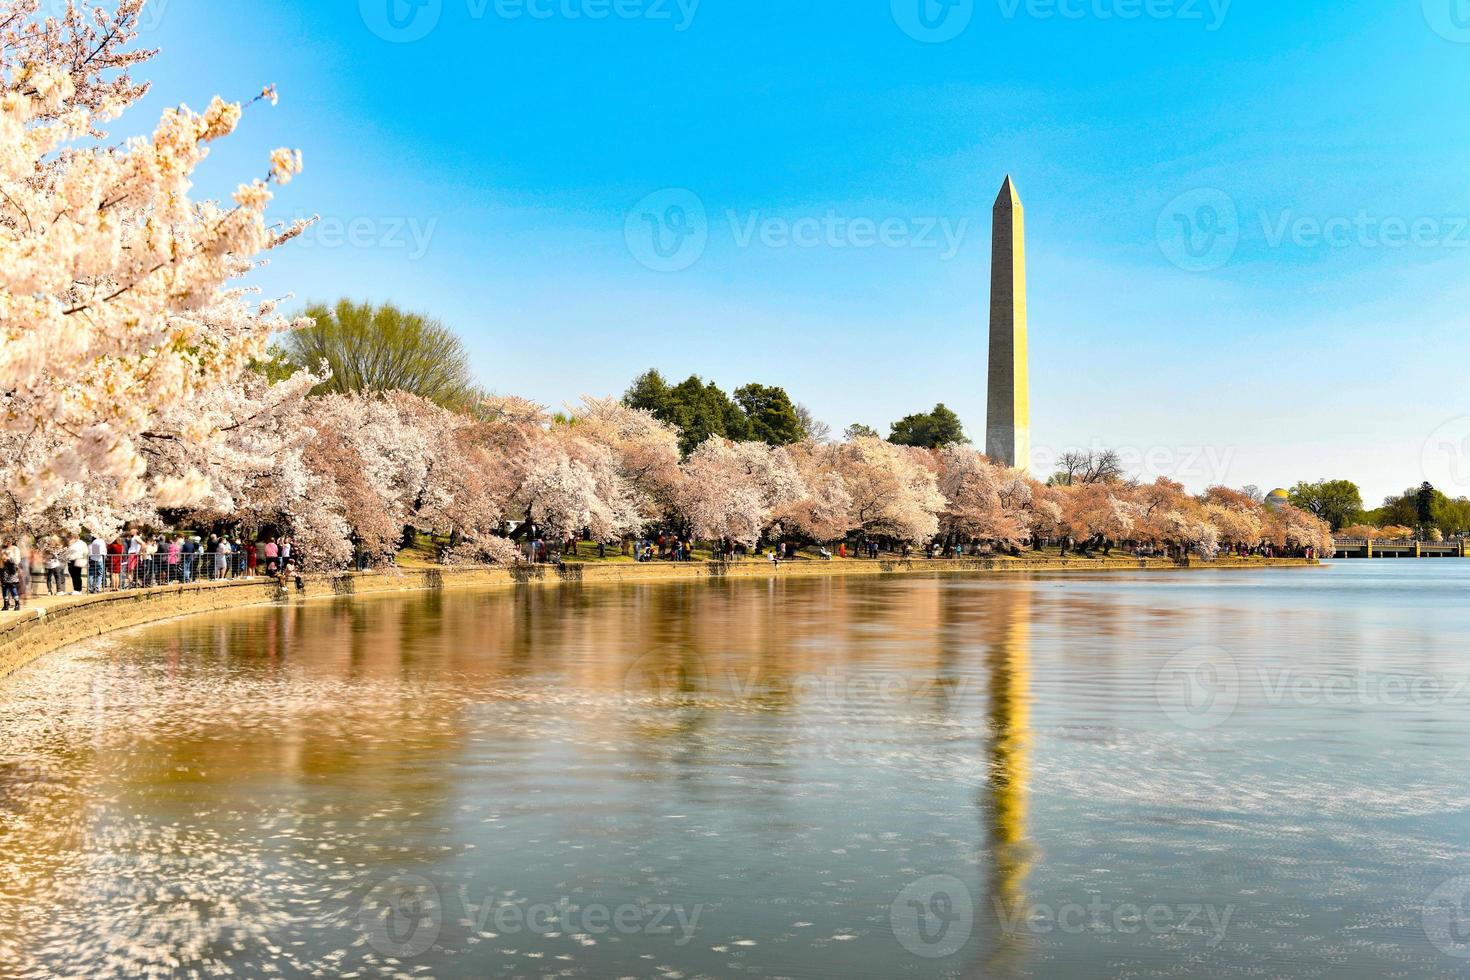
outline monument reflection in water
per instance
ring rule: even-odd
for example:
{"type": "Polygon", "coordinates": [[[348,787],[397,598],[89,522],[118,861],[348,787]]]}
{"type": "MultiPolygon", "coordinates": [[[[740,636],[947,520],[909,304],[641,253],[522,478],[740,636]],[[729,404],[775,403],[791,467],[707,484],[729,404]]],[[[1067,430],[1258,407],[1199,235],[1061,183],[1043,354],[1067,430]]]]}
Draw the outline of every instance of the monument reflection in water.
{"type": "Polygon", "coordinates": [[[123,634],[48,658],[0,683],[0,894],[0,974],[164,975],[725,976],[737,973],[806,977],[1298,975],[1330,964],[1332,976],[1456,976],[1455,883],[1470,864],[1466,821],[1470,723],[1452,691],[1470,615],[1452,601],[1470,582],[1456,565],[1003,581],[941,577],[456,593],[326,602],[197,618],[123,634]],[[1292,678],[1426,674],[1442,680],[1440,701],[1281,699],[1292,678]],[[1187,718],[1164,696],[1180,662],[1204,650],[1237,682],[1228,712],[1187,718]]]}
{"type": "MultiPolygon", "coordinates": [[[[989,776],[982,810],[988,817],[986,824],[991,861],[990,908],[1010,909],[1013,914],[1025,906],[1024,883],[1030,860],[1030,848],[1026,835],[1029,698],[1028,677],[1031,602],[1029,590],[1017,591],[1014,601],[997,602],[996,628],[989,657],[988,711],[990,744],[989,776]]],[[[1012,931],[998,930],[987,965],[991,973],[1017,964],[1018,944],[1012,931]]]]}

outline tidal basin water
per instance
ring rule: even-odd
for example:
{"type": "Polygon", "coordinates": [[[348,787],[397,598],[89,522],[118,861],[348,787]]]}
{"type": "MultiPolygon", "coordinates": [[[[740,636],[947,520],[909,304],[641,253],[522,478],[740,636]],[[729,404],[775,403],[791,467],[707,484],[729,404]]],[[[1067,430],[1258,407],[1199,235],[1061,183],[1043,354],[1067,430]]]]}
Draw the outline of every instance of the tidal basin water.
{"type": "Polygon", "coordinates": [[[1383,561],[1294,570],[989,579],[950,577],[594,587],[336,600],[199,617],[119,634],[49,656],[0,684],[0,976],[697,977],[1453,977],[1470,972],[1470,821],[1470,562],[1383,561]]]}

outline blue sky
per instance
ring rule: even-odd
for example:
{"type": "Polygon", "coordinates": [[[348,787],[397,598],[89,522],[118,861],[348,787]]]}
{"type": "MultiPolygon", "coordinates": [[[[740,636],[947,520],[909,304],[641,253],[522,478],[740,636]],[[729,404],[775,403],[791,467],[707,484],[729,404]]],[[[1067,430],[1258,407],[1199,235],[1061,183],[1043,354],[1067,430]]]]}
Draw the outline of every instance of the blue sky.
{"type": "Polygon", "coordinates": [[[1028,218],[1034,439],[1042,455],[1077,446],[1119,446],[1141,474],[1170,473],[1196,489],[1212,482],[1272,486],[1332,475],[1357,479],[1370,501],[1429,477],[1453,492],[1470,493],[1466,385],[1470,251],[1470,119],[1470,1],[1354,0],[1306,4],[1258,0],[456,0],[153,0],[144,41],[164,50],[150,70],[156,90],[117,130],[144,131],[164,104],[253,95],[267,81],[280,85],[281,105],[256,111],[206,165],[200,190],[224,194],[282,144],[303,149],[307,171],[278,197],[280,215],[321,214],[323,222],[307,240],[277,253],[261,285],[305,299],[386,299],[440,316],[466,337],[485,385],[552,403],[621,391],[640,370],[782,385],[836,429],[856,420],[878,427],[943,400],[983,434],[990,207],[1005,173],[1014,175],[1028,218]]]}

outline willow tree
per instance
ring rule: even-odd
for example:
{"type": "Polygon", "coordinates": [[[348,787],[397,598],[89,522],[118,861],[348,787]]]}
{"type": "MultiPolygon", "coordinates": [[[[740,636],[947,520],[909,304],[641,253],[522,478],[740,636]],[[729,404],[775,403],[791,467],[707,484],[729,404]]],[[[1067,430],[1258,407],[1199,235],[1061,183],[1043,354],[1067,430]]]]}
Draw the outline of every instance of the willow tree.
{"type": "Polygon", "coordinates": [[[460,338],[439,320],[387,304],[377,306],[343,299],[331,307],[313,303],[305,312],[313,325],[285,335],[285,355],[295,367],[317,371],[325,361],[331,377],[316,390],[316,394],[404,391],[449,408],[465,408],[479,396],[470,369],[468,352],[460,338]]]}

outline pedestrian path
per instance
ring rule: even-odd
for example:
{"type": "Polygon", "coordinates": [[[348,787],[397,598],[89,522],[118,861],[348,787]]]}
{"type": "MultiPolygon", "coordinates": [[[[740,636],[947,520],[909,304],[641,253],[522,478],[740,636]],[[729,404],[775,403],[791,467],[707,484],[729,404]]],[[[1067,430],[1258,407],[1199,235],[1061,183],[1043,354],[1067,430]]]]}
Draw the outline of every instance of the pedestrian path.
{"type": "Polygon", "coordinates": [[[0,612],[0,625],[18,620],[42,617],[55,610],[111,598],[156,594],[179,590],[186,587],[240,585],[269,581],[263,576],[239,576],[231,578],[212,580],[203,578],[190,582],[106,591],[98,593],[60,593],[52,595],[31,593],[24,597],[21,611],[0,612]]]}

